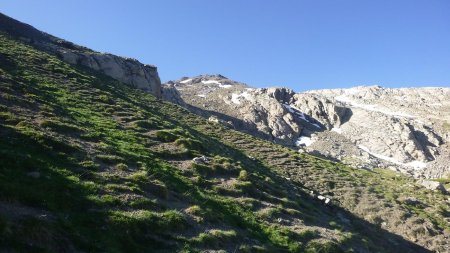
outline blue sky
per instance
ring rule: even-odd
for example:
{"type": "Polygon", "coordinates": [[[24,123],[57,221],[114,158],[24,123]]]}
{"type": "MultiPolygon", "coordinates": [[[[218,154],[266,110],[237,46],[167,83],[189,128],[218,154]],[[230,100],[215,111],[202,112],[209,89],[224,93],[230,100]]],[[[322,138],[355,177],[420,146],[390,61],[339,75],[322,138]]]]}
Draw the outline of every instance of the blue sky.
{"type": "Polygon", "coordinates": [[[5,14],[52,34],[96,50],[136,58],[142,62],[157,65],[162,81],[177,79],[183,76],[220,73],[232,79],[244,82],[256,87],[286,86],[298,91],[313,89],[346,87],[377,84],[387,87],[436,86],[450,86],[450,0],[339,0],[319,1],[283,0],[275,1],[247,0],[243,1],[235,0],[166,0],[154,1],[80,0],[76,1],[48,0],[15,0],[0,2],[0,11],[5,14]]]}

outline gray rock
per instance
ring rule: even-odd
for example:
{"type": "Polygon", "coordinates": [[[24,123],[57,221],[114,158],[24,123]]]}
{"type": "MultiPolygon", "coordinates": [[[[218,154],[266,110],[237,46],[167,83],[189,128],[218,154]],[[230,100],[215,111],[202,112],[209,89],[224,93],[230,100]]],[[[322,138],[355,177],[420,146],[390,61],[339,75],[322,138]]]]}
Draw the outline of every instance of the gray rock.
{"type": "Polygon", "coordinates": [[[377,86],[364,86],[347,89],[321,90],[298,93],[286,88],[264,88],[254,89],[245,84],[230,80],[220,75],[203,75],[169,82],[164,88],[175,89],[177,93],[171,91],[171,100],[181,101],[186,108],[193,112],[208,118],[213,115],[220,121],[232,122],[234,128],[277,143],[292,147],[300,147],[301,152],[306,152],[338,160],[359,168],[368,168],[385,167],[419,178],[435,178],[444,177],[450,173],[450,145],[450,88],[426,88],[388,89],[377,86]]]}
{"type": "Polygon", "coordinates": [[[81,52],[76,50],[61,48],[57,48],[57,53],[61,56],[63,60],[71,64],[78,64],[101,72],[109,76],[131,86],[145,91],[151,93],[161,99],[161,82],[155,66],[143,64],[134,59],[121,57],[110,54],[91,52],[81,52]]]}
{"type": "Polygon", "coordinates": [[[419,181],[420,185],[421,185],[427,189],[434,191],[437,191],[446,192],[446,190],[445,188],[440,182],[427,180],[421,180],[419,181]]]}
{"type": "Polygon", "coordinates": [[[199,156],[201,157],[197,157],[193,158],[193,161],[198,164],[205,164],[209,163],[209,159],[205,156],[199,156]]]}

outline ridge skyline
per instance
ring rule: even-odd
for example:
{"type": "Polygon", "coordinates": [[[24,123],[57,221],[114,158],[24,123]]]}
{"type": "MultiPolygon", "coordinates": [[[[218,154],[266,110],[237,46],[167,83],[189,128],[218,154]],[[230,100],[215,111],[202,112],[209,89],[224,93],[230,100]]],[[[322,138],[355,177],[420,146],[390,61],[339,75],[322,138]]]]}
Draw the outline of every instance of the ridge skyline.
{"type": "Polygon", "coordinates": [[[347,88],[363,85],[378,85],[389,88],[408,87],[450,87],[450,77],[446,70],[450,64],[449,47],[450,43],[448,15],[443,12],[449,4],[441,0],[430,4],[398,2],[357,3],[352,1],[342,4],[326,4],[302,2],[291,4],[277,5],[269,3],[259,4],[253,1],[243,4],[232,2],[225,4],[214,4],[201,1],[186,3],[175,1],[160,3],[149,3],[139,2],[129,5],[113,1],[105,12],[97,12],[102,7],[102,3],[80,4],[61,4],[54,0],[32,2],[20,1],[0,3],[0,10],[8,16],[33,25],[40,30],[99,51],[136,58],[144,63],[158,65],[163,82],[186,76],[194,76],[204,73],[221,73],[234,80],[239,80],[257,87],[284,86],[299,92],[318,89],[347,88]]]}

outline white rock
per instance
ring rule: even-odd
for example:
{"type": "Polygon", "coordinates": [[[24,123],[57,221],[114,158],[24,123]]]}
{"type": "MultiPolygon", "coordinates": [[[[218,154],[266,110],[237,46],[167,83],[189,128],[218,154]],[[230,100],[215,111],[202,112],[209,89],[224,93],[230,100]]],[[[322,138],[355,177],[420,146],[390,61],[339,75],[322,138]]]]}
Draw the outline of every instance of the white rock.
{"type": "Polygon", "coordinates": [[[442,184],[440,182],[427,180],[421,180],[419,181],[420,185],[421,185],[427,189],[434,191],[438,191],[445,192],[446,190],[442,184]]]}

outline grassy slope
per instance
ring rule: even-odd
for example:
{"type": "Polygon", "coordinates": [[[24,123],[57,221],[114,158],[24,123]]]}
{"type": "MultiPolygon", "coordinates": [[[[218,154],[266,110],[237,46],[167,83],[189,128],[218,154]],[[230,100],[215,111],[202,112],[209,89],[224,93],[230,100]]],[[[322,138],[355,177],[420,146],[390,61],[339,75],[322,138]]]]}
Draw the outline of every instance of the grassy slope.
{"type": "Polygon", "coordinates": [[[91,71],[67,65],[54,57],[1,34],[0,46],[0,248],[22,251],[102,251],[106,252],[191,251],[210,249],[230,251],[348,252],[417,252],[448,247],[445,232],[450,227],[445,218],[450,213],[443,194],[428,192],[413,185],[409,179],[384,171],[370,172],[353,169],[306,155],[300,155],[290,150],[208,122],[177,106],[157,100],[152,96],[127,87],[112,79],[91,71]],[[327,207],[309,195],[310,189],[336,199],[334,207],[327,207]],[[192,163],[192,158],[204,154],[212,160],[203,166],[192,163]],[[416,202],[406,198],[412,195],[416,197],[416,202]],[[404,238],[425,246],[420,247],[404,238]]]}

